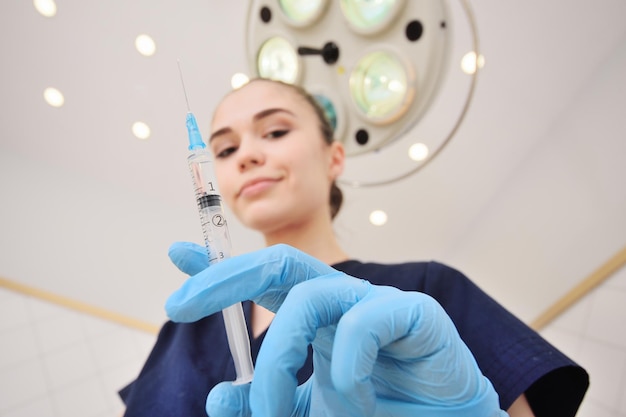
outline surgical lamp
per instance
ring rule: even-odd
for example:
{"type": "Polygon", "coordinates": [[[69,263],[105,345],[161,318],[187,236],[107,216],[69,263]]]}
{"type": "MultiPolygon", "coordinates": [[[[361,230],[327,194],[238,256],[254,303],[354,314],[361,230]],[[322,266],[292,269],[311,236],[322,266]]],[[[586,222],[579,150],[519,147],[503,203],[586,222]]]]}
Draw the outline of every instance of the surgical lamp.
{"type": "Polygon", "coordinates": [[[339,182],[353,186],[363,186],[387,184],[412,175],[433,159],[447,144],[456,132],[468,109],[476,81],[476,71],[471,75],[463,93],[459,94],[458,84],[446,93],[443,87],[454,54],[465,54],[466,50],[459,50],[452,32],[460,27],[451,23],[464,21],[472,43],[467,48],[478,56],[478,44],[473,16],[468,2],[459,0],[462,11],[452,8],[446,0],[251,0],[248,9],[246,43],[247,57],[254,75],[303,86],[315,96],[325,110],[335,129],[335,138],[343,142],[349,157],[368,168],[368,178],[350,179],[342,178],[339,182]],[[445,108],[444,112],[456,114],[443,132],[427,128],[419,134],[415,130],[437,106],[445,108]],[[399,172],[381,172],[383,164],[388,168],[390,157],[399,172]],[[409,158],[409,154],[415,155],[416,144],[421,149],[420,158],[409,158]]]}

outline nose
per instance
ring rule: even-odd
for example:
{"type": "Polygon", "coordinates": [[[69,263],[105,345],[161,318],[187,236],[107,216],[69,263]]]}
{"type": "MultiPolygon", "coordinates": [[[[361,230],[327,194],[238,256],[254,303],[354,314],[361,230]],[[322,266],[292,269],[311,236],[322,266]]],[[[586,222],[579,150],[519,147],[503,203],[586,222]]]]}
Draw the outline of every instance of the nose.
{"type": "Polygon", "coordinates": [[[237,161],[240,172],[243,172],[255,166],[262,165],[265,161],[265,157],[260,145],[257,141],[251,140],[243,140],[240,144],[237,154],[239,160],[237,161]]]}

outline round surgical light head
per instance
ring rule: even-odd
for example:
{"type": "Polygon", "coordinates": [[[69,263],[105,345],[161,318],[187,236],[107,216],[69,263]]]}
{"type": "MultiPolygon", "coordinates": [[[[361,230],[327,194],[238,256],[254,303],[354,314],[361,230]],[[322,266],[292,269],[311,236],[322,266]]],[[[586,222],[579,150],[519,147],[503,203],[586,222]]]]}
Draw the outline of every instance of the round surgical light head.
{"type": "Polygon", "coordinates": [[[279,5],[282,12],[290,24],[297,27],[302,27],[309,26],[317,20],[323,12],[326,6],[327,0],[279,0],[279,5]]]}
{"type": "Polygon", "coordinates": [[[476,38],[475,24],[468,3],[463,1],[457,6],[446,0],[249,0],[245,40],[250,73],[257,77],[273,79],[301,86],[315,96],[335,129],[333,138],[344,145],[346,156],[353,157],[338,182],[356,187],[387,184],[416,173],[431,161],[454,135],[465,115],[473,92],[476,76],[466,77],[459,71],[447,71],[454,51],[479,50],[476,38]],[[459,7],[465,12],[469,22],[452,20],[459,7]],[[428,147],[416,145],[408,152],[416,137],[423,138],[428,147]],[[443,83],[446,75],[456,77],[451,83],[443,83]],[[464,28],[469,28],[472,36],[466,37],[464,28]]]}
{"type": "Polygon", "coordinates": [[[292,45],[284,37],[275,36],[265,41],[261,46],[257,55],[257,70],[260,77],[276,80],[292,84],[296,82],[298,79],[300,69],[299,58],[296,51],[292,45]]]}
{"type": "Polygon", "coordinates": [[[342,0],[340,2],[343,15],[352,29],[359,33],[366,34],[371,34],[376,33],[386,28],[395,17],[400,7],[403,0],[376,0],[372,1],[362,0],[342,0]]]}
{"type": "Polygon", "coordinates": [[[350,93],[353,101],[362,115],[366,117],[369,122],[380,124],[384,124],[394,121],[403,114],[411,103],[409,76],[403,63],[394,55],[385,51],[376,51],[365,56],[359,61],[350,75],[349,84],[350,93]]]}

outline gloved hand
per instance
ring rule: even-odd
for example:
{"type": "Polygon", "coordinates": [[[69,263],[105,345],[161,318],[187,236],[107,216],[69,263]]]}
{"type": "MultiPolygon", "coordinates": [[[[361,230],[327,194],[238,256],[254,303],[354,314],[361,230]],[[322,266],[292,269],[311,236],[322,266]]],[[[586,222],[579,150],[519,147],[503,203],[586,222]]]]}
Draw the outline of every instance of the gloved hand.
{"type": "Polygon", "coordinates": [[[249,385],[218,384],[207,398],[207,412],[211,417],[234,416],[419,416],[507,416],[499,407],[498,398],[491,384],[481,373],[472,355],[460,338],[451,320],[436,301],[422,293],[401,291],[395,288],[373,285],[366,281],[349,276],[287,245],[279,245],[223,261],[197,273],[208,264],[197,253],[204,253],[204,248],[190,244],[174,244],[169,252],[173,262],[185,272],[197,274],[188,279],[180,289],[170,296],[166,304],[167,315],[174,321],[192,322],[240,301],[251,300],[276,313],[257,358],[254,381],[249,385]],[[314,373],[306,383],[297,388],[296,372],[305,361],[309,343],[314,347],[314,373]]]}

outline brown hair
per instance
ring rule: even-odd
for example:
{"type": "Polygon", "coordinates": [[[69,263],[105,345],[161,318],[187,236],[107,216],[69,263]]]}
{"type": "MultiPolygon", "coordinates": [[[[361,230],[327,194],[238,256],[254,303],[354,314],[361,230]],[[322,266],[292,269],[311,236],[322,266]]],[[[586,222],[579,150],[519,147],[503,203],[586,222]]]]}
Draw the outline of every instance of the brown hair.
{"type": "MultiPolygon", "coordinates": [[[[318,119],[322,136],[325,142],[330,145],[334,140],[334,130],[324,110],[321,106],[316,98],[301,86],[290,84],[276,80],[261,78],[254,78],[248,82],[261,81],[265,81],[284,86],[290,89],[307,102],[313,109],[318,119]]],[[[335,218],[341,207],[343,200],[343,194],[340,188],[337,186],[336,181],[333,181],[330,191],[330,196],[329,201],[331,214],[331,218],[335,218]]]]}

